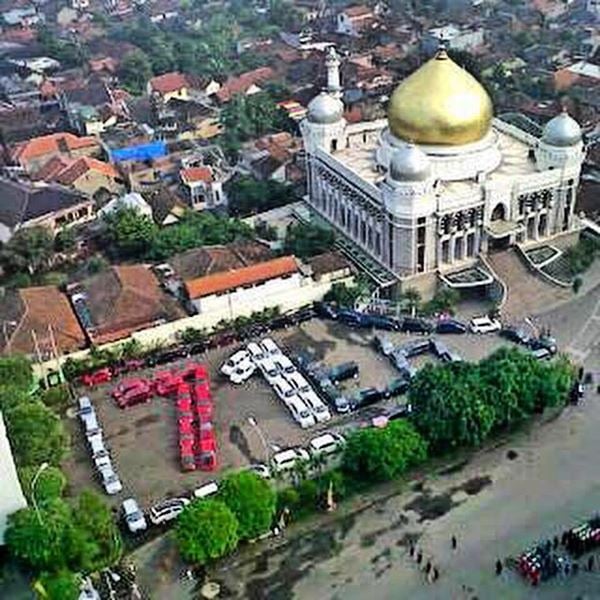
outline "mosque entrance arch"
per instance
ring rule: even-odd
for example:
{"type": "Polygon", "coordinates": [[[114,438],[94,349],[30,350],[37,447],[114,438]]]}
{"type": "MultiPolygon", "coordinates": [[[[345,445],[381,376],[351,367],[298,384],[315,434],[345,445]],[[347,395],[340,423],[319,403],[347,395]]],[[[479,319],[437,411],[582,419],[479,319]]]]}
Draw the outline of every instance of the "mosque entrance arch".
{"type": "Polygon", "coordinates": [[[503,203],[498,203],[492,211],[490,220],[493,221],[506,220],[506,211],[505,207],[503,203]]]}

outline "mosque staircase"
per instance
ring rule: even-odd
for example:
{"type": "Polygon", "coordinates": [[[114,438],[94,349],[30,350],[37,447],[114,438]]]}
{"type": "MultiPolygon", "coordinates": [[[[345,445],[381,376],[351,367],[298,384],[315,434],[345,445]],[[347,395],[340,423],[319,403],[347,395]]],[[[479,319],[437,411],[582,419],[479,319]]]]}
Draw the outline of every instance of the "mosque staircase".
{"type": "Polygon", "coordinates": [[[570,289],[561,288],[545,281],[530,271],[515,248],[510,248],[503,251],[491,253],[486,257],[498,278],[502,280],[506,287],[507,295],[502,311],[503,319],[509,322],[516,322],[527,316],[538,314],[557,303],[569,299],[572,294],[570,289]]]}

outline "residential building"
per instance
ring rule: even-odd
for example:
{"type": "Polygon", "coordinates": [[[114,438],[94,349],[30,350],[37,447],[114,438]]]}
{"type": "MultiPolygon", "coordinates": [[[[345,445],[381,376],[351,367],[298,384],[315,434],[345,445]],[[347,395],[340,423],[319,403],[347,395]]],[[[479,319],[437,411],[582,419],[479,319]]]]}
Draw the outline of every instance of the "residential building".
{"type": "Polygon", "coordinates": [[[28,227],[37,226],[47,227],[50,231],[55,232],[62,228],[87,222],[94,218],[94,204],[92,200],[78,192],[56,184],[35,184],[23,181],[0,178],[0,242],[7,242],[17,230],[28,227]]]}
{"type": "Polygon", "coordinates": [[[118,124],[104,131],[100,135],[101,144],[110,161],[116,163],[127,161],[148,161],[166,156],[168,152],[166,140],[156,138],[154,131],[151,127],[131,122],[118,124]]]}
{"type": "Polygon", "coordinates": [[[600,18],[600,0],[586,0],[586,11],[599,18],[600,18]]]}
{"type": "Polygon", "coordinates": [[[355,37],[359,37],[363,31],[373,25],[376,20],[376,16],[372,9],[365,5],[351,6],[342,10],[337,14],[336,21],[336,33],[355,37]]]}
{"type": "Polygon", "coordinates": [[[170,99],[189,100],[189,84],[186,75],[178,72],[170,72],[151,78],[147,85],[147,91],[148,95],[154,95],[159,97],[164,102],[168,102],[170,99]]]}
{"type": "Polygon", "coordinates": [[[56,156],[65,156],[70,158],[84,156],[94,157],[100,155],[100,146],[96,138],[88,136],[82,137],[69,133],[62,132],[38,137],[13,145],[10,150],[10,157],[12,161],[20,166],[28,173],[33,173],[39,170],[47,161],[56,156]]]}
{"type": "Polygon", "coordinates": [[[307,201],[312,212],[336,230],[338,242],[384,292],[392,296],[408,287],[417,287],[425,297],[433,294],[439,280],[452,287],[473,288],[490,285],[494,279],[478,262],[492,251],[540,243],[579,230],[573,207],[584,156],[581,126],[565,112],[553,118],[543,129],[522,116],[506,115],[493,119],[493,105],[485,89],[466,71],[455,64],[443,49],[437,54],[397,86],[389,101],[386,119],[348,124],[344,117],[344,106],[340,98],[339,61],[328,52],[328,88],[309,103],[307,119],[301,123],[307,166],[307,201]]]}
{"type": "Polygon", "coordinates": [[[144,265],[123,265],[113,267],[68,288],[68,294],[90,342],[96,344],[108,343],[126,338],[135,332],[183,317],[184,313],[175,300],[163,292],[154,274],[144,265]]]}
{"type": "Polygon", "coordinates": [[[98,211],[98,217],[102,218],[111,214],[119,210],[125,209],[134,210],[141,216],[146,216],[152,220],[153,215],[152,208],[140,194],[136,192],[131,192],[111,200],[98,211]]]}
{"type": "Polygon", "coordinates": [[[67,297],[55,286],[44,286],[42,287],[31,287],[5,291],[0,300],[0,313],[3,325],[0,346],[3,354],[20,353],[35,359],[49,360],[55,356],[55,350],[61,355],[83,349],[86,345],[86,338],[67,297]]]}
{"type": "Polygon", "coordinates": [[[269,67],[262,67],[242,74],[236,77],[229,77],[221,87],[214,95],[221,104],[228,102],[236,94],[251,95],[261,91],[261,86],[276,77],[275,71],[269,67]]]}
{"type": "Polygon", "coordinates": [[[74,189],[93,198],[99,191],[103,190],[109,194],[119,194],[124,188],[120,174],[113,165],[97,159],[85,156],[78,158],[72,158],[61,156],[55,156],[32,176],[36,181],[55,182],[74,189]]]}
{"type": "Polygon", "coordinates": [[[210,166],[194,166],[181,169],[180,174],[182,184],[184,187],[192,209],[199,211],[226,208],[228,203],[226,194],[223,189],[223,181],[216,179],[210,166]]]}
{"type": "Polygon", "coordinates": [[[423,47],[426,52],[431,53],[435,52],[442,42],[449,49],[455,50],[472,51],[483,46],[485,41],[484,34],[484,28],[480,26],[459,26],[452,24],[441,27],[437,27],[429,29],[422,42],[423,47]]]}

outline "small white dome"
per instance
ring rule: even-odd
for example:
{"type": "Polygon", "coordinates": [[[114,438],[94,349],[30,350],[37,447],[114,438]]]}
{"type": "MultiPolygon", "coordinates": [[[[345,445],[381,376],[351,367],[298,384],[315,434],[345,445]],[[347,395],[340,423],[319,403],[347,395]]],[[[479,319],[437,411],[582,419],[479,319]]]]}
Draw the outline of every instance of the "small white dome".
{"type": "Polygon", "coordinates": [[[427,155],[414,144],[408,144],[394,151],[390,163],[389,174],[392,179],[399,182],[424,181],[429,177],[431,172],[430,163],[427,155]]]}
{"type": "Polygon", "coordinates": [[[308,118],[310,122],[320,124],[332,124],[337,122],[342,118],[344,110],[343,102],[326,92],[322,92],[310,102],[308,106],[308,118]]]}
{"type": "Polygon", "coordinates": [[[550,120],[543,129],[542,141],[550,145],[562,147],[575,145],[581,141],[582,137],[582,132],[578,123],[565,110],[563,112],[550,120]]]}

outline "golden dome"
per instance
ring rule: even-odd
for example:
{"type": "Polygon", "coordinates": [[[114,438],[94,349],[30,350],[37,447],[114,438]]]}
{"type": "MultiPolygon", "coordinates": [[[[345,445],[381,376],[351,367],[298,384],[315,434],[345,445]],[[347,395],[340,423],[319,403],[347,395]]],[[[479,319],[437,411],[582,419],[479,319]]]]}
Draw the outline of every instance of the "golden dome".
{"type": "Polygon", "coordinates": [[[437,55],[422,66],[397,86],[391,97],[388,108],[388,118],[390,129],[395,136],[404,140],[422,144],[441,145],[460,145],[480,140],[489,130],[493,113],[492,103],[486,91],[475,78],[449,58],[444,50],[440,50],[437,55]]]}

